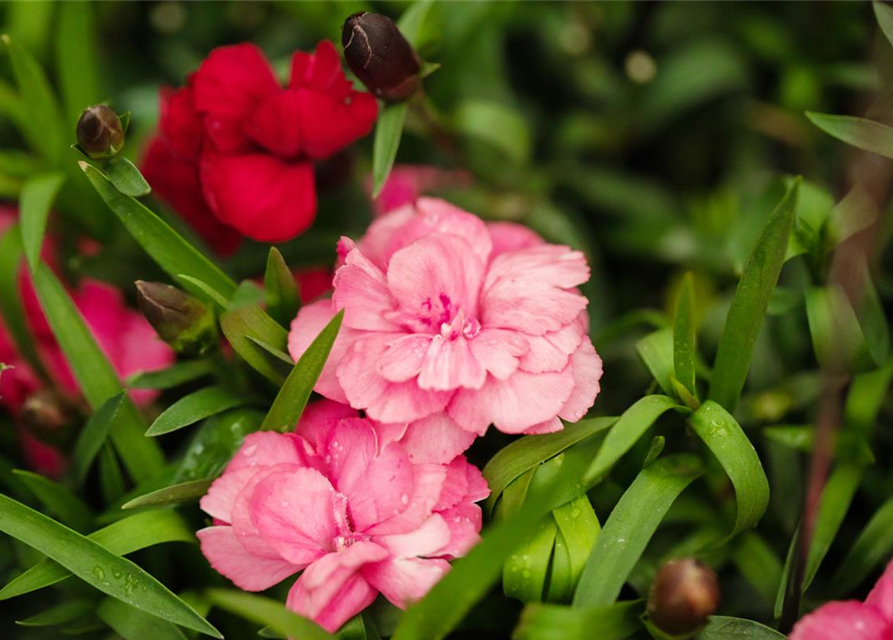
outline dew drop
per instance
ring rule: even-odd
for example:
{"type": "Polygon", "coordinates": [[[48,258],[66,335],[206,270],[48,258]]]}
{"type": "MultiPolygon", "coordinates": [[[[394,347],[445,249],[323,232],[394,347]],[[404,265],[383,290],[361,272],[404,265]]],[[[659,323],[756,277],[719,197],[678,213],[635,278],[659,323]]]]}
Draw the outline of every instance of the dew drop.
{"type": "Polygon", "coordinates": [[[101,580],[105,578],[105,572],[102,568],[102,567],[98,565],[93,568],[93,573],[97,578],[101,580]]]}

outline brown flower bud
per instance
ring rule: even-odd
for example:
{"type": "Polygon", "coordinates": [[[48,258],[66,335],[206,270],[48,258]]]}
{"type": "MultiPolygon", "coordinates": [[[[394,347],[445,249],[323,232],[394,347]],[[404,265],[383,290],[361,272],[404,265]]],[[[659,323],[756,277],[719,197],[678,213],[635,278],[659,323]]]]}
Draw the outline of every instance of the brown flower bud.
{"type": "Polygon", "coordinates": [[[75,400],[60,391],[48,388],[38,391],[26,399],[22,406],[20,416],[22,425],[39,440],[57,446],[63,446],[69,444],[76,435],[76,427],[81,419],[81,408],[75,400]]]}
{"type": "Polygon", "coordinates": [[[76,129],[77,141],[82,151],[92,159],[106,159],[114,156],[122,149],[124,142],[124,131],[120,119],[114,110],[104,105],[96,105],[85,110],[78,121],[76,129]]]}
{"type": "Polygon", "coordinates": [[[658,573],[652,586],[647,607],[651,622],[660,630],[673,636],[693,633],[706,623],[708,617],[716,611],[720,597],[719,583],[716,575],[710,567],[692,558],[685,558],[667,562],[658,573]]]}
{"type": "Polygon", "coordinates": [[[217,328],[213,312],[201,301],[173,286],[161,283],[137,281],[136,286],[138,294],[137,300],[140,310],[162,339],[178,352],[190,355],[197,355],[203,353],[217,342],[217,328]]]}
{"type": "Polygon", "coordinates": [[[397,102],[405,100],[415,94],[420,85],[420,62],[416,53],[391,19],[381,14],[361,12],[348,17],[342,28],[342,43],[347,63],[354,73],[372,93],[388,102],[397,102]]]}

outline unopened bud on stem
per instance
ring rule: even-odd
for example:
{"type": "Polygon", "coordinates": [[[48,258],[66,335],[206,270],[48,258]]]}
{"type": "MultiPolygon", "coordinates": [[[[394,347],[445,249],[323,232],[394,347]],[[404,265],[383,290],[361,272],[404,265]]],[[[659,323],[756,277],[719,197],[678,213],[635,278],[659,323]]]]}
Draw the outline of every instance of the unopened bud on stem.
{"type": "Polygon", "coordinates": [[[140,310],[162,339],[179,353],[190,355],[199,355],[216,343],[217,339],[216,321],[212,312],[204,303],[175,287],[161,283],[137,281],[136,285],[138,293],[137,299],[140,310]]]}
{"type": "Polygon", "coordinates": [[[78,121],[76,130],[77,140],[80,149],[92,159],[105,159],[113,157],[120,151],[124,143],[124,130],[121,122],[116,112],[107,106],[103,105],[96,105],[85,110],[78,121]]]}
{"type": "Polygon", "coordinates": [[[420,61],[415,51],[390,18],[381,14],[361,12],[348,17],[342,28],[342,42],[347,63],[353,72],[374,95],[388,102],[397,102],[405,100],[415,94],[420,85],[420,61]]]}
{"type": "Polygon", "coordinates": [[[77,402],[70,397],[56,390],[48,388],[38,391],[26,399],[21,408],[21,422],[30,433],[43,442],[58,446],[64,446],[71,442],[76,434],[75,428],[81,419],[81,411],[77,402]]]}
{"type": "Polygon", "coordinates": [[[720,594],[717,576],[710,567],[691,557],[668,562],[660,570],[652,586],[647,606],[651,623],[661,631],[673,636],[680,636],[693,633],[705,624],[708,617],[715,612],[719,604],[720,594]]]}

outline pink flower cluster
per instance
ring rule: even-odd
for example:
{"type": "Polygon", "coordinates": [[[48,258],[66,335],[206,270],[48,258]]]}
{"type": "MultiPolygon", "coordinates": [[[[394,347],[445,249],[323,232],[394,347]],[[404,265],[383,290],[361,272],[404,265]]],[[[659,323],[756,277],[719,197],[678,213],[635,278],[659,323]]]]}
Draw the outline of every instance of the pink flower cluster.
{"type": "Polygon", "coordinates": [[[202,549],[212,566],[244,590],[261,591],[302,570],[288,595],[287,606],[333,632],[372,602],[379,592],[400,608],[422,597],[449,568],[448,560],[466,552],[478,540],[482,513],[475,503],[490,493],[481,473],[460,456],[447,465],[414,461],[402,442],[383,442],[375,425],[344,406],[324,401],[308,408],[294,433],[261,432],[249,435],[222,475],[201,501],[201,508],[214,518],[214,525],[198,532],[202,549]]]}
{"type": "Polygon", "coordinates": [[[893,640],[893,564],[892,562],[864,602],[853,601],[833,602],[826,604],[799,621],[790,635],[790,640],[893,640]]]}

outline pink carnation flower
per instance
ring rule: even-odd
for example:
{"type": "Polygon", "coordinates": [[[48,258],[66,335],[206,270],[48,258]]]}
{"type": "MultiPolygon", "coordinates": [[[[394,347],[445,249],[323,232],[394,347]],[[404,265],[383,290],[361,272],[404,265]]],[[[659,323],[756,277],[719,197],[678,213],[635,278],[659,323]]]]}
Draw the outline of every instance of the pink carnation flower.
{"type": "Polygon", "coordinates": [[[333,298],[303,307],[291,327],[289,351],[296,360],[337,310],[345,309],[343,327],[316,387],[319,394],[365,411],[366,416],[380,423],[412,425],[421,420],[436,423],[430,447],[443,449],[445,459],[462,451],[491,424],[508,433],[543,433],[562,429],[560,418],[573,422],[585,416],[598,392],[603,366],[587,335],[586,298],[576,289],[590,277],[583,253],[547,243],[527,228],[509,223],[486,224],[480,219],[441,200],[420,198],[415,206],[407,206],[377,219],[358,245],[344,238],[338,246],[342,264],[335,273],[333,298]]]}
{"type": "Polygon", "coordinates": [[[826,604],[800,620],[790,635],[790,640],[893,640],[893,563],[891,563],[872,591],[864,602],[852,601],[833,602],[826,604]]]}
{"type": "MultiPolygon", "coordinates": [[[[471,182],[471,176],[467,172],[458,170],[446,170],[431,166],[421,165],[395,165],[392,170],[379,195],[372,203],[374,215],[379,217],[403,206],[414,203],[422,194],[446,188],[468,186],[471,182]]],[[[373,180],[371,174],[363,185],[368,195],[371,199],[373,191],[373,180]]]]}
{"type": "Polygon", "coordinates": [[[323,402],[308,410],[294,434],[263,432],[251,434],[201,502],[202,509],[214,518],[214,525],[198,532],[202,550],[213,567],[244,590],[262,591],[303,569],[288,595],[287,606],[333,632],[372,602],[379,592],[400,608],[422,597],[449,568],[448,560],[464,554],[479,538],[482,511],[474,503],[490,494],[481,473],[460,456],[450,464],[413,463],[402,443],[382,444],[372,422],[351,416],[351,408],[323,402]]]}

